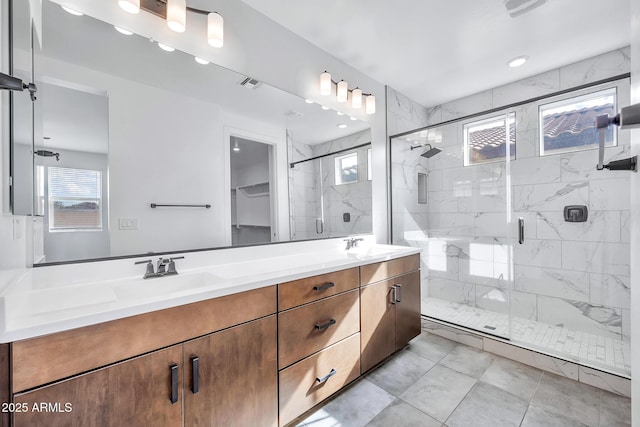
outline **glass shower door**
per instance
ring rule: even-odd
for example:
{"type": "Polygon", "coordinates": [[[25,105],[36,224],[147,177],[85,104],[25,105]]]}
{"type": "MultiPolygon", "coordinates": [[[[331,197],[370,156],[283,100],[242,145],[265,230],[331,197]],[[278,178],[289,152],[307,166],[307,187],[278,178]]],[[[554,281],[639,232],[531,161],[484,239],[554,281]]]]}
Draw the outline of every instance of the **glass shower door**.
{"type": "MultiPolygon", "coordinates": [[[[392,235],[394,244],[422,247],[422,314],[430,318],[505,338],[510,337],[510,320],[511,262],[509,216],[510,193],[508,187],[505,135],[509,134],[507,116],[501,114],[462,122],[455,122],[396,137],[391,140],[392,184],[392,235]]],[[[516,147],[510,146],[508,151],[514,151],[516,147]]]]}

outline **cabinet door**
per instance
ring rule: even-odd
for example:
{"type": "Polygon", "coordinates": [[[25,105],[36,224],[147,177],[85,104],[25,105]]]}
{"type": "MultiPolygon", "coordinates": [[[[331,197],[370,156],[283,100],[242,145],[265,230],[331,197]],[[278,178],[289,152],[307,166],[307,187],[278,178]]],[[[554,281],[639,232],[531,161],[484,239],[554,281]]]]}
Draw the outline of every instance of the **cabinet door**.
{"type": "Polygon", "coordinates": [[[394,278],[394,283],[397,287],[396,296],[396,351],[407,345],[409,341],[420,334],[421,330],[421,320],[420,281],[420,270],[394,278]]]}
{"type": "Polygon", "coordinates": [[[182,426],[182,346],[178,345],[54,384],[14,396],[14,400],[20,409],[28,409],[14,414],[14,427],[46,426],[50,427],[63,426],[182,426]],[[172,385],[177,400],[172,404],[172,385]],[[172,373],[176,380],[172,384],[172,373]],[[178,367],[172,371],[171,366],[178,367]]]}
{"type": "Polygon", "coordinates": [[[185,395],[185,426],[277,426],[278,413],[277,400],[277,351],[276,316],[273,315],[184,343],[184,363],[186,368],[184,389],[185,395]]]}
{"type": "Polygon", "coordinates": [[[364,373],[394,352],[396,347],[395,336],[395,308],[392,298],[392,289],[393,281],[387,280],[361,288],[360,302],[361,306],[361,369],[364,373]]]}

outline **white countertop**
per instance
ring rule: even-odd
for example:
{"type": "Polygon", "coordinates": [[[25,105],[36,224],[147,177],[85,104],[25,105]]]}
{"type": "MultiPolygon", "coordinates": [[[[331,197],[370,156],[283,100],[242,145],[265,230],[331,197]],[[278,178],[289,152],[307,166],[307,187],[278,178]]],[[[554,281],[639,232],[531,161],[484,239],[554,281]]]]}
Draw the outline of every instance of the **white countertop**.
{"type": "Polygon", "coordinates": [[[134,265],[134,262],[146,258],[138,258],[44,267],[28,269],[7,283],[0,283],[0,342],[5,343],[67,330],[236,293],[315,275],[420,253],[418,248],[373,244],[371,236],[359,247],[346,251],[342,239],[335,239],[227,249],[179,254],[186,259],[176,261],[178,275],[142,280],[146,265],[134,265]]]}

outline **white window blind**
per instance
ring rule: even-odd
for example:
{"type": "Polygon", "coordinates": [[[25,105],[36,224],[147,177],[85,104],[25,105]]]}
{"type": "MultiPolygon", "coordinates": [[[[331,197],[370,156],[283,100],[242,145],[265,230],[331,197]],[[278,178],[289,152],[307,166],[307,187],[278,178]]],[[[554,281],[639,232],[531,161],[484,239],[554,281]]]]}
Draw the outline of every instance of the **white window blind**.
{"type": "Polygon", "coordinates": [[[101,211],[102,199],[101,195],[102,181],[102,171],[56,167],[48,167],[48,174],[49,229],[62,231],[85,230],[102,230],[102,218],[101,211]]]}

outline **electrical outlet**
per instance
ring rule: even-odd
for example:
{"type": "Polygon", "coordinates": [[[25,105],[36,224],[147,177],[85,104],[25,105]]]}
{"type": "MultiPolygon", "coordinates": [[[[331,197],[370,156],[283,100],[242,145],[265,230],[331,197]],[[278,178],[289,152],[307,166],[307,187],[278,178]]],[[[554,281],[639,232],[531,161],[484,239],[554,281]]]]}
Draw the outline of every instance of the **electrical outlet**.
{"type": "Polygon", "coordinates": [[[119,229],[122,230],[137,230],[138,228],[138,219],[136,218],[119,218],[119,229]]]}

